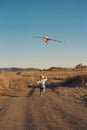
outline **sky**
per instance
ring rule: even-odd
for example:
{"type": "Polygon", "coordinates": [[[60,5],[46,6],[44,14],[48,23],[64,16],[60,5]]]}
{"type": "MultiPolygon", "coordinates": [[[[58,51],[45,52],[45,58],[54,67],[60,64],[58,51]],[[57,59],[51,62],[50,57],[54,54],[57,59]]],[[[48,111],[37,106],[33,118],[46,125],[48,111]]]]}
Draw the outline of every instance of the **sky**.
{"type": "Polygon", "coordinates": [[[0,0],[0,68],[5,67],[9,67],[36,68],[40,68],[45,69],[43,68],[58,67],[74,67],[78,64],[83,63],[81,64],[87,65],[87,0],[33,0],[0,0]],[[32,38],[37,36],[48,36],[57,40],[65,40],[64,42],[60,43],[53,41],[49,41],[49,45],[46,45],[44,41],[38,38],[32,38]]]}

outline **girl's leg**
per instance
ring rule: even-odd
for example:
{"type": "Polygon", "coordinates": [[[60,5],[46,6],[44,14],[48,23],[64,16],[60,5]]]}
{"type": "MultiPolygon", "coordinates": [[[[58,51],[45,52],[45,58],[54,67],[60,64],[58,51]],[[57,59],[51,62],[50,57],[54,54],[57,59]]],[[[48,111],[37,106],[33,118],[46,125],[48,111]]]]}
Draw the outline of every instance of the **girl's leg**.
{"type": "Polygon", "coordinates": [[[43,92],[45,93],[45,85],[43,88],[43,92]]]}
{"type": "Polygon", "coordinates": [[[40,88],[40,96],[43,96],[43,88],[40,88]]]}

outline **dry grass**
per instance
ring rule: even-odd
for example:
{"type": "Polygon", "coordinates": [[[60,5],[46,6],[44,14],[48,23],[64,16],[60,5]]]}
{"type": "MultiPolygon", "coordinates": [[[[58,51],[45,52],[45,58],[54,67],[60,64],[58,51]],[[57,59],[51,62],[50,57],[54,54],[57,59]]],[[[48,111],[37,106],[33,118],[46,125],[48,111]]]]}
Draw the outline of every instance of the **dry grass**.
{"type": "Polygon", "coordinates": [[[58,80],[67,81],[67,85],[72,86],[83,85],[87,85],[87,74],[86,76],[87,70],[80,70],[68,69],[64,70],[66,69],[63,70],[59,69],[61,70],[51,71],[28,71],[16,72],[0,71],[0,93],[8,90],[13,91],[13,89],[17,90],[17,88],[24,88],[31,84],[35,84],[38,79],[39,79],[40,75],[42,75],[43,73],[43,75],[48,77],[48,80],[55,80],[60,81],[58,80]]]}

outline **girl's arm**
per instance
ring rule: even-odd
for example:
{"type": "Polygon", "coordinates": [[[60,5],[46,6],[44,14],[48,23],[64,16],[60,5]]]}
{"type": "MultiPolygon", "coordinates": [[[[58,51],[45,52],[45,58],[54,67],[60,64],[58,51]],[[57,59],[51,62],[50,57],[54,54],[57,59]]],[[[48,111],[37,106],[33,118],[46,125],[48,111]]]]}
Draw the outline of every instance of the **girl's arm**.
{"type": "Polygon", "coordinates": [[[40,84],[40,80],[35,83],[40,84]]]}

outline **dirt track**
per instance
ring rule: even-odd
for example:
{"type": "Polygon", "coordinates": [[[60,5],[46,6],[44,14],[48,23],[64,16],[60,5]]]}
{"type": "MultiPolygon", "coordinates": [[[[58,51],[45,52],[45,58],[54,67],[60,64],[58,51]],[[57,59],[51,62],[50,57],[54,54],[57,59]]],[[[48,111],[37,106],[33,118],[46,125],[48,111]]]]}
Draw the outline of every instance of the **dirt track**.
{"type": "Polygon", "coordinates": [[[45,97],[40,97],[39,94],[39,88],[33,87],[31,87],[24,90],[24,91],[15,96],[11,97],[6,97],[2,96],[0,99],[0,130],[87,130],[87,107],[82,104],[74,102],[74,98],[72,98],[68,95],[62,93],[61,95],[60,91],[63,91],[63,87],[59,92],[58,87],[55,92],[51,89],[47,88],[46,93],[44,96],[45,97]]]}

